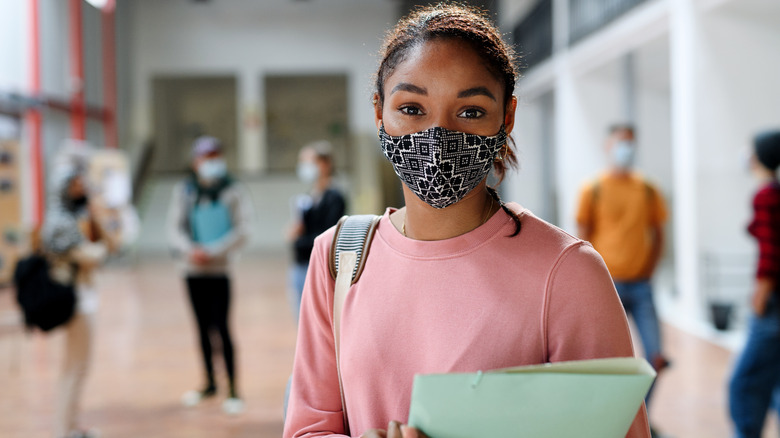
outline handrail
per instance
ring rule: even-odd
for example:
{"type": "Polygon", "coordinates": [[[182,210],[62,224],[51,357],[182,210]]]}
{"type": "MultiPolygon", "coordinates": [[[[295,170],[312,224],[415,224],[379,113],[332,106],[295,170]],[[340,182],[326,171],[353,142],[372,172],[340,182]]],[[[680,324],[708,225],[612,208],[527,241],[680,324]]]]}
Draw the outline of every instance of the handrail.
{"type": "Polygon", "coordinates": [[[513,31],[514,42],[518,45],[522,61],[522,70],[528,69],[538,64],[551,56],[553,48],[553,7],[552,0],[542,0],[536,4],[532,10],[516,25],[513,31]]]}
{"type": "Polygon", "coordinates": [[[153,141],[147,141],[140,146],[141,150],[139,153],[132,169],[132,177],[133,203],[137,205],[140,199],[141,191],[150,173],[154,149],[153,141]]]}
{"type": "Polygon", "coordinates": [[[569,11],[570,45],[572,45],[589,35],[606,26],[616,19],[647,0],[570,0],[569,11]]]}
{"type": "Polygon", "coordinates": [[[61,98],[40,94],[33,96],[27,96],[14,92],[6,93],[0,92],[0,113],[14,117],[21,117],[26,111],[31,110],[49,109],[61,111],[68,113],[77,112],[81,112],[88,118],[94,119],[102,122],[113,118],[111,111],[108,108],[85,104],[83,108],[74,108],[69,100],[61,98]]]}

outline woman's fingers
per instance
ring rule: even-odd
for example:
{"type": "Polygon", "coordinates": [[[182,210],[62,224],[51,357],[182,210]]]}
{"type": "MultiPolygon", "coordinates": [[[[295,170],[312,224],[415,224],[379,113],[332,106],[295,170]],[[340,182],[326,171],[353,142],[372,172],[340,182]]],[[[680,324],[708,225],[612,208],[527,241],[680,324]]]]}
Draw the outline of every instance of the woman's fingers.
{"type": "Polygon", "coordinates": [[[388,425],[387,431],[379,429],[372,429],[364,433],[360,438],[429,438],[425,434],[412,427],[400,423],[396,421],[391,421],[388,425]]]}
{"type": "Polygon", "coordinates": [[[401,425],[399,422],[395,421],[391,421],[388,425],[387,434],[387,438],[403,438],[403,435],[401,431],[401,425]]]}
{"type": "Polygon", "coordinates": [[[388,438],[387,432],[383,430],[379,429],[372,429],[368,431],[366,431],[362,436],[361,434],[361,438],[388,438]]]}
{"type": "Polygon", "coordinates": [[[401,426],[402,438],[429,438],[422,432],[421,432],[415,428],[408,426],[404,425],[401,426]]]}

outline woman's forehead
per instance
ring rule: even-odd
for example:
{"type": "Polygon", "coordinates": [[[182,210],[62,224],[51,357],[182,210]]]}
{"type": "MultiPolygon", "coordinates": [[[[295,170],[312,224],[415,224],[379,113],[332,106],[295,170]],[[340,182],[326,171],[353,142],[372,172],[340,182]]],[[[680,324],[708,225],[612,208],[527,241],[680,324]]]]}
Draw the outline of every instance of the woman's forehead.
{"type": "Polygon", "coordinates": [[[451,38],[437,38],[412,47],[385,82],[385,91],[389,92],[401,82],[408,83],[419,87],[429,83],[433,85],[440,81],[459,82],[470,83],[469,87],[475,84],[486,86],[501,87],[501,83],[489,70],[484,60],[471,44],[462,40],[451,38]]]}

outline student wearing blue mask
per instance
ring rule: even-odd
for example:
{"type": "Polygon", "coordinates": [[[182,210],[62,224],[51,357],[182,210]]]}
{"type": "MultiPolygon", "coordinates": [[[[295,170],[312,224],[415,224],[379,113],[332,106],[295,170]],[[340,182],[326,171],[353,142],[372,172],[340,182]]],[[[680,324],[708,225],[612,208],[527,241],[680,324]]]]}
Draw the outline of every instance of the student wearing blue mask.
{"type": "MultiPolygon", "coordinates": [[[[647,360],[659,372],[669,365],[663,353],[661,334],[653,297],[651,280],[662,255],[664,240],[664,224],[667,218],[666,204],[660,191],[635,169],[637,147],[634,127],[629,124],[617,124],[609,128],[609,135],[606,141],[606,151],[609,164],[605,171],[585,185],[581,192],[576,216],[579,237],[590,242],[603,258],[613,279],[620,298],[626,311],[635,321],[647,360]]],[[[651,401],[649,392],[645,402],[651,401]]]]}
{"type": "Polygon", "coordinates": [[[190,391],[184,394],[182,401],[187,407],[197,405],[202,399],[215,396],[217,391],[213,365],[210,335],[213,331],[220,336],[229,386],[228,396],[223,405],[223,410],[230,414],[237,414],[243,411],[243,404],[237,392],[233,341],[229,329],[230,284],[229,263],[248,240],[252,214],[248,195],[227,171],[222,142],[213,137],[203,136],[195,140],[192,149],[192,169],[187,178],[175,187],[169,211],[169,236],[174,253],[182,260],[188,292],[198,327],[205,372],[205,383],[202,389],[190,391]]]}

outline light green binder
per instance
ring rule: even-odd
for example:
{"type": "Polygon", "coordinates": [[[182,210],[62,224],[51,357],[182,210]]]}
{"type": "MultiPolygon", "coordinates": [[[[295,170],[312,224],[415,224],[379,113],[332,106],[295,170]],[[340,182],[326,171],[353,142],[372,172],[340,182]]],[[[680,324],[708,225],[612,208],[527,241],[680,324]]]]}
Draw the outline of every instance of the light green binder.
{"type": "Polygon", "coordinates": [[[415,376],[408,424],[419,429],[432,438],[498,438],[507,437],[538,438],[615,438],[624,437],[642,404],[643,399],[657,374],[643,358],[609,358],[528,366],[475,373],[437,374],[415,376]]]}

